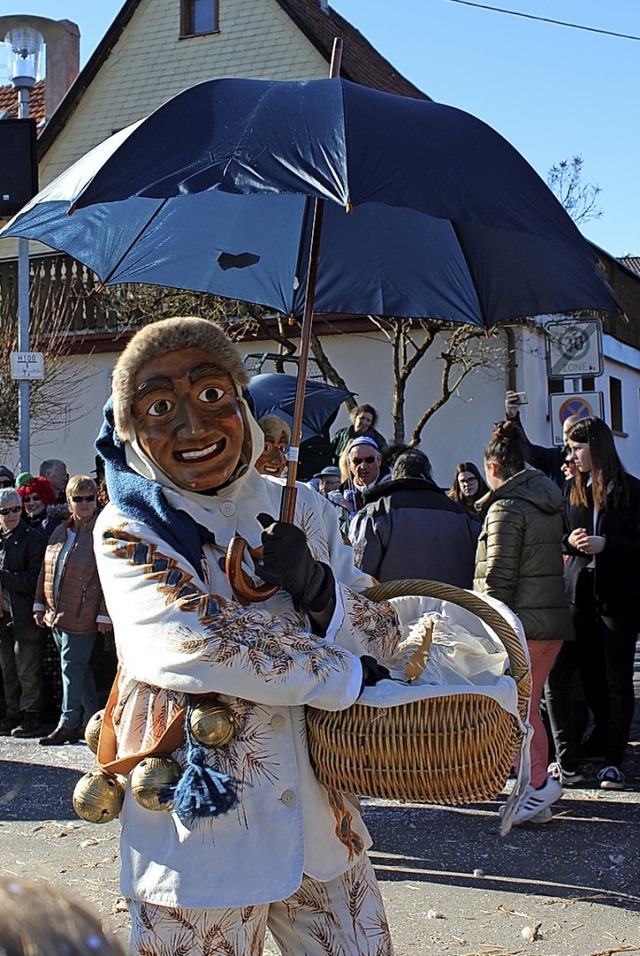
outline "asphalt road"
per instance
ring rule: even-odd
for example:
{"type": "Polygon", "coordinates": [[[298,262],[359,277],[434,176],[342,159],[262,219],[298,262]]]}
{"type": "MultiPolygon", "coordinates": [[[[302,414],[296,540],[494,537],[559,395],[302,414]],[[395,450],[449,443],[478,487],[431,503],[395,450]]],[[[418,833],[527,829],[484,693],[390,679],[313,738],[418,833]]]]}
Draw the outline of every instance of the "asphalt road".
{"type": "MultiPolygon", "coordinates": [[[[640,723],[636,721],[627,767],[630,791],[606,792],[598,790],[593,776],[578,788],[567,789],[549,825],[516,827],[506,838],[498,834],[498,801],[470,807],[451,808],[375,800],[364,801],[365,817],[374,838],[373,858],[381,884],[398,956],[603,956],[640,951],[640,723]]],[[[94,757],[83,744],[44,749],[32,740],[0,739],[0,867],[4,873],[43,879],[72,891],[102,915],[125,944],[128,919],[118,885],[118,822],[97,826],[76,819],[71,806],[71,793],[79,775],[94,767],[94,757]]],[[[266,953],[270,956],[279,952],[269,943],[266,953]]]]}

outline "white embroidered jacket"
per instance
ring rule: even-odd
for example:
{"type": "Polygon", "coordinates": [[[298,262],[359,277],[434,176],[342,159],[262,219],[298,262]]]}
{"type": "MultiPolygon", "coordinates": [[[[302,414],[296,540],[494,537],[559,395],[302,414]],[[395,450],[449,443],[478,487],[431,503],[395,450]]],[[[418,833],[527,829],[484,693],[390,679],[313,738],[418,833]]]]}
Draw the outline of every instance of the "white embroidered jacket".
{"type": "MultiPolygon", "coordinates": [[[[239,781],[239,805],[225,815],[201,820],[189,830],[172,812],[146,810],[135,802],[128,787],[122,814],[122,892],[128,897],[162,905],[200,908],[248,905],[284,899],[299,887],[303,872],[323,882],[347,870],[371,842],[356,806],[341,794],[330,793],[316,780],[307,752],[304,704],[334,711],[351,705],[358,696],[362,673],[359,655],[370,654],[383,662],[390,658],[401,636],[396,614],[389,603],[374,604],[357,593],[372,581],[354,567],[351,549],[343,544],[334,507],[306,485],[299,485],[295,521],[305,532],[314,558],[330,563],[337,581],[337,609],[325,638],[316,637],[284,591],[264,603],[242,607],[233,597],[220,561],[232,536],[238,532],[253,546],[259,546],[262,529],[255,516],[263,511],[277,516],[282,485],[251,470],[213,498],[180,491],[161,478],[166,498],[214,532],[216,545],[206,546],[204,568],[193,568],[149,527],[130,519],[111,503],[97,519],[95,537],[97,561],[105,599],[113,623],[121,671],[118,705],[114,716],[120,757],[151,747],[187,694],[217,692],[232,709],[240,728],[228,746],[207,751],[211,765],[239,781]]],[[[151,466],[134,448],[129,457],[143,474],[151,466]]],[[[172,754],[184,766],[184,749],[172,754]]]]}

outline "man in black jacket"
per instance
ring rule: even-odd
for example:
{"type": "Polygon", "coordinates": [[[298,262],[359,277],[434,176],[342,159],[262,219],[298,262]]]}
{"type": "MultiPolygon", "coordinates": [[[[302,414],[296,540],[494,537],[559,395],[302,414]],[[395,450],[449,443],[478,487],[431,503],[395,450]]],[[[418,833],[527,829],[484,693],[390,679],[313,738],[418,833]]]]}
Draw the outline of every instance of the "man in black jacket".
{"type": "Polygon", "coordinates": [[[465,588],[472,587],[475,550],[481,524],[459,504],[451,499],[433,480],[429,458],[417,449],[410,449],[399,456],[394,465],[392,479],[366,492],[364,508],[353,519],[349,531],[354,550],[355,562],[363,570],[382,582],[399,579],[419,578],[447,583],[465,588]]]}
{"type": "Polygon", "coordinates": [[[572,425],[579,421],[581,416],[575,415],[568,416],[563,423],[563,446],[556,446],[546,447],[533,444],[526,435],[520,416],[520,406],[517,400],[517,392],[507,391],[505,398],[505,419],[514,419],[518,424],[522,432],[525,442],[525,460],[533,467],[541,471],[562,489],[567,481],[561,469],[565,459],[566,436],[569,429],[572,425]]]}
{"type": "Polygon", "coordinates": [[[6,705],[6,715],[0,722],[0,734],[18,737],[36,737],[42,734],[42,709],[43,705],[42,668],[44,645],[42,633],[33,620],[33,605],[35,590],[47,543],[45,538],[37,531],[28,527],[22,519],[22,501],[16,489],[1,489],[0,494],[0,584],[2,595],[2,615],[0,619],[0,658],[6,705]]]}

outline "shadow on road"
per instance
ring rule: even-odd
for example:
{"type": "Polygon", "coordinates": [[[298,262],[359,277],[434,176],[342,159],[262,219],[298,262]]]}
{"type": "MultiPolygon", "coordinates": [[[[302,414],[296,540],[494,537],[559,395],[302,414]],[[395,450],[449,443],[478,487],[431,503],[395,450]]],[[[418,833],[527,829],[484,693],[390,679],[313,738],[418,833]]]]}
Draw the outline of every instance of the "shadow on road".
{"type": "Polygon", "coordinates": [[[365,819],[374,841],[372,856],[380,879],[392,881],[420,881],[569,899],[578,897],[640,911],[640,893],[638,860],[640,856],[640,804],[625,802],[623,794],[585,797],[569,792],[554,809],[554,819],[550,824],[520,826],[505,837],[499,835],[499,802],[465,807],[429,807],[416,804],[393,804],[365,803],[365,819]]]}
{"type": "Polygon", "coordinates": [[[39,764],[9,761],[0,761],[0,821],[42,821],[56,819],[76,819],[71,800],[74,787],[82,773],[76,769],[50,766],[45,767],[39,764]]]}

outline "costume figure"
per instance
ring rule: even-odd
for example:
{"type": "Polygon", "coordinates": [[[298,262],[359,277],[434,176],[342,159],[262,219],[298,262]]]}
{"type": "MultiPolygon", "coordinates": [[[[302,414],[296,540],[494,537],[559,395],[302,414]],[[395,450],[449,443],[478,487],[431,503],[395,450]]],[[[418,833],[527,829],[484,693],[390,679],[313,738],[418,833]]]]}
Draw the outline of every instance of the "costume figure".
{"type": "MultiPolygon", "coordinates": [[[[334,711],[355,702],[369,670],[361,655],[388,660],[401,637],[397,617],[390,604],[373,604],[358,593],[372,580],[354,567],[351,551],[342,540],[333,506],[304,485],[298,485],[295,526],[275,521],[283,485],[259,474],[254,466],[265,441],[241,394],[248,377],[237,350],[214,324],[199,319],[183,318],[158,322],[139,331],[124,351],[114,373],[113,414],[116,432],[108,419],[97,445],[105,461],[110,502],[96,520],[95,547],[103,592],[114,629],[120,667],[114,721],[119,759],[151,749],[192,695],[214,694],[231,713],[236,732],[227,745],[206,749],[206,766],[229,777],[237,788],[238,804],[222,815],[186,819],[176,812],[150,811],[135,801],[128,783],[122,813],[122,891],[130,901],[133,953],[174,952],[260,954],[267,924],[284,954],[392,954],[392,947],[381,898],[366,851],[371,842],[355,802],[344,794],[327,791],[314,776],[307,750],[304,704],[334,711]],[[234,597],[224,571],[224,556],[231,538],[238,533],[253,547],[264,544],[263,562],[250,567],[258,584],[265,580],[281,588],[265,603],[242,606],[234,597]]],[[[171,754],[183,769],[189,760],[189,739],[171,754]]]]}

